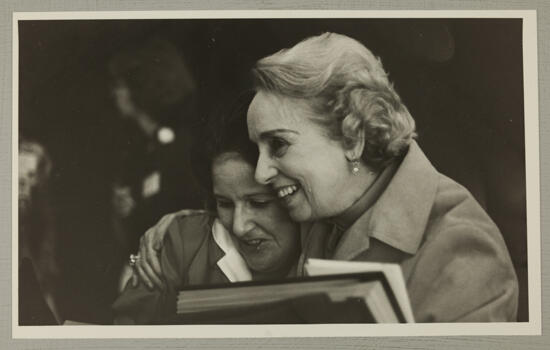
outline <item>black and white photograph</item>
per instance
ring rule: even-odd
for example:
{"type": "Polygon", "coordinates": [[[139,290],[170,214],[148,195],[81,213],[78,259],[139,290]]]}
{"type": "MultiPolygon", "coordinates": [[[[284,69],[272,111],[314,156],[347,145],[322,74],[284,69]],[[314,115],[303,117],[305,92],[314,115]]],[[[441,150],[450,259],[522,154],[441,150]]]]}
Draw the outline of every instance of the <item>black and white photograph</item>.
{"type": "Polygon", "coordinates": [[[531,37],[534,12],[411,13],[399,12],[383,14],[315,12],[298,14],[244,11],[240,13],[209,12],[139,13],[16,13],[14,19],[14,58],[13,215],[13,337],[128,337],[138,325],[141,337],[299,336],[320,334],[333,336],[536,334],[541,332],[538,136],[536,49],[531,37]]]}

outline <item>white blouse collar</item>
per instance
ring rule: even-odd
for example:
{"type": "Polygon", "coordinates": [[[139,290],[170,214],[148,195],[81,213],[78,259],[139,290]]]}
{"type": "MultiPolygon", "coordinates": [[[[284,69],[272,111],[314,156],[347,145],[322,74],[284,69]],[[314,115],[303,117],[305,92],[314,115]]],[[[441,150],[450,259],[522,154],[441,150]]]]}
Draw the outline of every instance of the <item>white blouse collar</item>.
{"type": "Polygon", "coordinates": [[[244,259],[238,251],[232,239],[230,234],[217,218],[212,225],[212,234],[215,242],[222,250],[226,254],[216,263],[221,270],[231,282],[248,281],[252,280],[252,274],[244,259]]]}

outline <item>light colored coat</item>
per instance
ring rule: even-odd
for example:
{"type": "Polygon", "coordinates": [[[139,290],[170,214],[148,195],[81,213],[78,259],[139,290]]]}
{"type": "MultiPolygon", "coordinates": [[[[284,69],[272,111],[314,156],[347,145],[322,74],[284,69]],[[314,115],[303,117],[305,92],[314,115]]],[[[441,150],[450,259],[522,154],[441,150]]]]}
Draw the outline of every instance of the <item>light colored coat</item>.
{"type": "Polygon", "coordinates": [[[326,248],[337,227],[325,221],[302,226],[302,253],[297,272],[303,275],[303,264],[307,258],[317,258],[337,260],[395,262],[400,264],[405,278],[416,322],[470,322],[515,321],[517,312],[518,286],[516,275],[506,246],[498,228],[472,196],[464,187],[436,171],[417,144],[413,142],[401,163],[396,165],[392,175],[377,199],[341,236],[337,244],[331,249],[326,248]]]}

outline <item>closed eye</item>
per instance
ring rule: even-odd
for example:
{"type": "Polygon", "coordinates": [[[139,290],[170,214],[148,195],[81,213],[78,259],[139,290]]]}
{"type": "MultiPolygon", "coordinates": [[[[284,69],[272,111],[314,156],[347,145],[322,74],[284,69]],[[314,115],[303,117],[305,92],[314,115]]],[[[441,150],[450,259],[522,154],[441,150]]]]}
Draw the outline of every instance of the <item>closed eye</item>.
{"type": "Polygon", "coordinates": [[[281,157],[285,154],[287,149],[289,145],[289,142],[279,137],[271,137],[268,141],[268,145],[270,154],[275,157],[281,157]]]}
{"type": "Polygon", "coordinates": [[[219,208],[231,208],[234,206],[232,201],[221,199],[216,199],[216,206],[219,208]]]}
{"type": "Polygon", "coordinates": [[[271,204],[273,200],[251,200],[249,202],[252,207],[257,208],[259,209],[264,208],[271,204]]]}
{"type": "Polygon", "coordinates": [[[258,208],[262,208],[266,207],[274,201],[277,200],[277,197],[271,193],[258,193],[256,194],[252,194],[248,196],[247,197],[247,201],[251,207],[258,208]]]}

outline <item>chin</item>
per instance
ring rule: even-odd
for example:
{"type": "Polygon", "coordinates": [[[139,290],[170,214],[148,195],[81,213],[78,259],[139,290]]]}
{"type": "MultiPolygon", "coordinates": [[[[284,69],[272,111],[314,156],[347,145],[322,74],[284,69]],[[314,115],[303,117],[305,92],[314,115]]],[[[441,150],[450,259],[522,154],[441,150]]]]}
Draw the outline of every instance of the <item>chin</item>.
{"type": "Polygon", "coordinates": [[[252,264],[250,265],[250,269],[256,272],[261,273],[267,273],[271,271],[271,266],[273,265],[269,265],[265,263],[255,263],[257,264],[252,264]]]}
{"type": "Polygon", "coordinates": [[[296,222],[307,222],[312,221],[315,219],[310,213],[306,213],[300,210],[293,210],[289,212],[289,215],[292,220],[296,222]]]}
{"type": "Polygon", "coordinates": [[[273,259],[269,261],[264,260],[260,261],[252,261],[248,262],[250,269],[255,272],[260,273],[270,273],[279,269],[278,265],[281,261],[274,259],[273,259]]]}
{"type": "Polygon", "coordinates": [[[251,271],[258,272],[264,272],[266,269],[266,263],[262,261],[252,258],[244,256],[246,263],[249,267],[251,271]]]}

